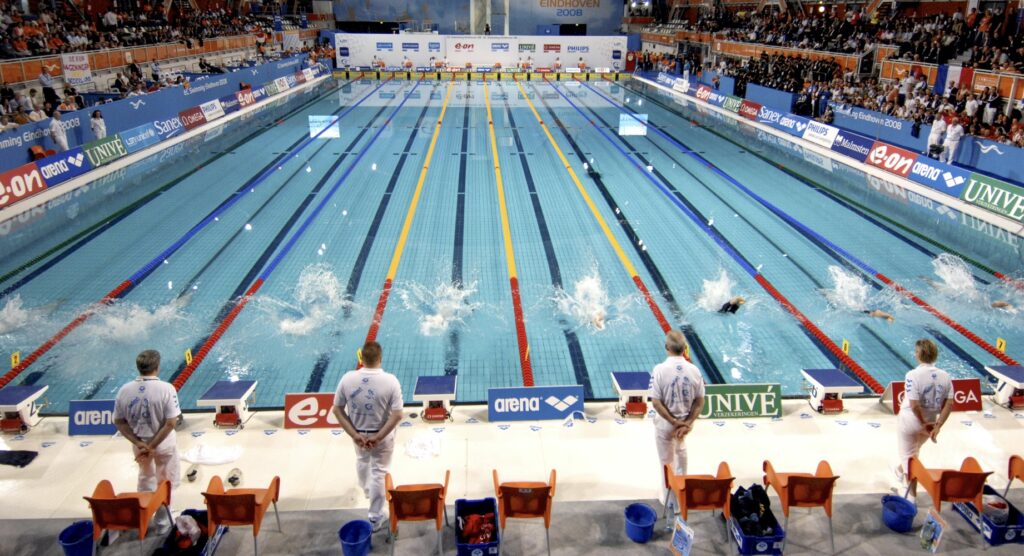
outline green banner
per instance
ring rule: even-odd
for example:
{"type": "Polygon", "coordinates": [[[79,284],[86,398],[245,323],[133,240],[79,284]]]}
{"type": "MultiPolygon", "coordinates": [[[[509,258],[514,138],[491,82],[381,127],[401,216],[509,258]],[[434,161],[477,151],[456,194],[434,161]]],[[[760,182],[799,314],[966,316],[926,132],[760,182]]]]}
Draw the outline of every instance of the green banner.
{"type": "Polygon", "coordinates": [[[738,112],[743,100],[741,98],[733,96],[727,96],[722,106],[726,109],[732,112],[738,112]]]}
{"type": "Polygon", "coordinates": [[[535,52],[535,44],[529,43],[520,43],[518,48],[519,52],[535,52]]]}
{"type": "Polygon", "coordinates": [[[960,197],[967,202],[1015,220],[1024,222],[1024,189],[1001,180],[972,172],[968,182],[960,197]]]}
{"type": "Polygon", "coordinates": [[[128,153],[119,135],[114,135],[87,143],[82,147],[90,162],[94,168],[100,166],[127,155],[128,153]]]}
{"type": "Polygon", "coordinates": [[[705,390],[705,403],[700,417],[714,419],[728,418],[781,417],[782,390],[780,384],[735,384],[731,385],[706,385],[705,390]]]}

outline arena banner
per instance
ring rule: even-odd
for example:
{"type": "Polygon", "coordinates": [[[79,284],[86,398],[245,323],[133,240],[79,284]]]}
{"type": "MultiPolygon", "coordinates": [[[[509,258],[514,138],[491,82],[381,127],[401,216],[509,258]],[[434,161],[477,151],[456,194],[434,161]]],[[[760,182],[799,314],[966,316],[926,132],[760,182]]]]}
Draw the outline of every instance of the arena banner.
{"type": "Polygon", "coordinates": [[[821,146],[830,150],[838,133],[838,128],[811,120],[810,119],[802,137],[804,139],[821,146]]]}
{"type": "Polygon", "coordinates": [[[62,74],[61,77],[66,84],[77,87],[93,83],[93,79],[89,59],[89,55],[85,53],[67,53],[61,55],[62,74]]]}
{"type": "Polygon", "coordinates": [[[919,155],[916,153],[876,140],[873,145],[869,153],[865,163],[882,169],[902,177],[907,177],[911,170],[919,155]]]}
{"type": "Polygon", "coordinates": [[[960,198],[963,191],[972,173],[961,168],[947,164],[925,156],[918,156],[911,169],[908,178],[915,182],[944,193],[960,198]]]}
{"type": "Polygon", "coordinates": [[[860,134],[846,130],[840,130],[836,136],[831,147],[832,150],[849,157],[859,162],[864,162],[868,156],[874,144],[875,140],[860,134]]]}
{"type": "Polygon", "coordinates": [[[133,153],[160,142],[161,138],[155,126],[151,123],[147,123],[132,129],[120,132],[119,135],[128,154],[133,153]]]}
{"type": "MultiPolygon", "coordinates": [[[[738,110],[739,115],[753,121],[757,121],[762,106],[758,103],[747,100],[743,100],[738,110]]],[[[731,99],[736,97],[730,97],[731,99]]]]}
{"type": "Polygon", "coordinates": [[[190,130],[206,123],[205,115],[204,114],[200,107],[192,107],[179,113],[180,120],[186,129],[190,130]]]}
{"type": "Polygon", "coordinates": [[[548,386],[497,388],[488,388],[488,420],[492,422],[507,421],[561,420],[584,410],[584,388],[578,384],[570,386],[548,386]]]}
{"type": "Polygon", "coordinates": [[[36,194],[43,190],[47,187],[35,162],[17,167],[0,174],[0,209],[18,201],[36,194]]]}
{"type": "Polygon", "coordinates": [[[121,139],[118,135],[113,135],[87,143],[82,147],[91,165],[95,168],[111,162],[128,154],[128,153],[121,139]]]}
{"type": "Polygon", "coordinates": [[[284,410],[284,429],[336,428],[340,428],[340,424],[334,416],[332,412],[334,393],[290,393],[285,395],[284,410]]]}
{"type": "Polygon", "coordinates": [[[81,147],[75,147],[68,151],[56,154],[37,161],[36,164],[49,189],[59,184],[90,171],[92,168],[81,147]]]}
{"type": "Polygon", "coordinates": [[[73,400],[69,402],[68,425],[68,435],[73,436],[89,435],[110,436],[116,433],[117,429],[114,423],[114,408],[115,400],[73,400]]]}
{"type": "MultiPolygon", "coordinates": [[[[954,394],[952,412],[976,411],[982,410],[982,395],[980,379],[976,378],[969,379],[953,379],[952,382],[954,394]]],[[[905,381],[893,381],[888,385],[879,401],[881,404],[892,403],[893,414],[899,414],[905,395],[905,381]]]]}
{"type": "Polygon", "coordinates": [[[998,179],[976,173],[972,173],[969,178],[968,183],[963,189],[961,197],[964,201],[1020,222],[1024,222],[1024,188],[1019,187],[998,179]]]}
{"type": "Polygon", "coordinates": [[[782,417],[782,390],[780,384],[728,384],[712,385],[705,385],[705,402],[700,415],[701,419],[746,418],[769,417],[782,417]]]}

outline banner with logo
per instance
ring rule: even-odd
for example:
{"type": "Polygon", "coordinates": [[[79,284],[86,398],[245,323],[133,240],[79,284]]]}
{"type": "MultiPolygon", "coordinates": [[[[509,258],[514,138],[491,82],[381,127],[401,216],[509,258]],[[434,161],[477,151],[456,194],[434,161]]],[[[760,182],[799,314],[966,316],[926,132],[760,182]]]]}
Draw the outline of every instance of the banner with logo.
{"type": "Polygon", "coordinates": [[[738,111],[739,115],[750,120],[757,121],[762,108],[761,104],[747,100],[743,100],[738,111]]]}
{"type": "Polygon", "coordinates": [[[203,114],[207,122],[209,122],[224,116],[224,111],[218,99],[213,99],[200,105],[199,107],[203,114]]]}
{"type": "Polygon", "coordinates": [[[239,101],[236,94],[228,94],[218,100],[225,115],[237,112],[240,108],[239,101]]]}
{"type": "Polygon", "coordinates": [[[284,428],[289,429],[301,428],[305,429],[316,428],[340,428],[340,424],[334,417],[332,412],[334,393],[291,393],[285,395],[284,420],[284,428]]]}
{"type": "Polygon", "coordinates": [[[68,432],[69,436],[92,435],[110,436],[118,432],[114,421],[114,400],[73,400],[69,402],[68,425],[68,432]]]}
{"type": "Polygon", "coordinates": [[[562,420],[577,412],[582,412],[584,408],[584,388],[578,384],[570,386],[548,386],[497,388],[488,388],[488,420],[492,422],[503,421],[551,420],[562,420]]]}
{"type": "Polygon", "coordinates": [[[161,140],[160,135],[155,126],[151,123],[147,123],[132,129],[118,133],[128,154],[130,154],[157,143],[161,140]]]}
{"type": "Polygon", "coordinates": [[[804,139],[829,149],[831,148],[839,131],[838,128],[811,120],[810,119],[803,135],[804,139]]]}
{"type": "Polygon", "coordinates": [[[128,152],[119,136],[115,135],[100,139],[85,144],[82,148],[88,158],[91,165],[95,168],[111,162],[128,154],[128,152]]]}
{"type": "Polygon", "coordinates": [[[35,162],[21,166],[0,174],[0,209],[20,200],[36,194],[47,187],[35,162]]]}
{"type": "Polygon", "coordinates": [[[1024,223],[1024,188],[1019,187],[998,179],[976,173],[972,173],[969,178],[968,183],[963,189],[961,198],[969,203],[1024,223]]]}
{"type": "MultiPolygon", "coordinates": [[[[978,411],[982,410],[982,395],[980,379],[974,378],[970,379],[956,379],[952,380],[954,394],[953,396],[954,402],[952,408],[953,412],[978,411]]],[[[879,402],[893,402],[893,414],[899,414],[905,395],[905,381],[894,381],[889,384],[879,402]]]]}
{"type": "Polygon", "coordinates": [[[925,156],[918,156],[911,169],[908,178],[915,182],[926,186],[930,188],[960,198],[971,173],[961,168],[943,163],[925,156]]]}
{"type": "Polygon", "coordinates": [[[38,167],[42,176],[48,187],[53,187],[87,172],[93,169],[80,146],[65,152],[56,154],[40,160],[35,163],[38,167]]]}
{"type": "Polygon", "coordinates": [[[840,130],[836,136],[831,147],[833,151],[849,157],[859,162],[864,162],[867,158],[875,142],[874,139],[857,133],[846,130],[840,130]]]}
{"type": "Polygon", "coordinates": [[[179,119],[188,131],[206,123],[205,115],[204,114],[200,107],[191,107],[179,113],[179,119]]]}
{"type": "Polygon", "coordinates": [[[722,384],[722,385],[705,385],[705,401],[700,417],[712,419],[733,418],[782,417],[782,392],[780,384],[722,384]]]}
{"type": "Polygon", "coordinates": [[[923,152],[927,144],[927,138],[931,128],[930,124],[922,124],[916,137],[913,131],[913,122],[884,114],[880,112],[830,102],[829,106],[833,109],[834,119],[834,125],[891,143],[895,143],[917,151],[923,152]]]}
{"type": "Polygon", "coordinates": [[[907,177],[918,157],[917,153],[891,145],[876,140],[865,162],[870,165],[880,168],[886,171],[902,177],[907,177]]]}
{"type": "Polygon", "coordinates": [[[65,83],[77,87],[89,84],[93,82],[88,53],[68,53],[66,54],[61,54],[62,78],[65,83]]]}

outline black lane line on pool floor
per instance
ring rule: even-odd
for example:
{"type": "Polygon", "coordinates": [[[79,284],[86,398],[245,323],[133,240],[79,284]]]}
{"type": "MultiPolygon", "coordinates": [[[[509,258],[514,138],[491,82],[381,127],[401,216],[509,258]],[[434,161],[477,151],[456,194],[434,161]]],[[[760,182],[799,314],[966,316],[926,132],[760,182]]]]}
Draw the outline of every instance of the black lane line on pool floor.
{"type": "MultiPolygon", "coordinates": [[[[259,135],[277,126],[272,124],[261,127],[213,157],[147,195],[61,243],[17,268],[4,275],[0,282],[24,270],[79,238],[83,238],[68,248],[10,286],[0,292],[0,298],[4,297],[27,283],[75,252],[107,230],[132,214],[166,191],[185,180],[235,149],[259,135]]],[[[334,87],[315,98],[304,103],[282,116],[273,119],[287,119],[296,113],[321,100],[338,88],[334,87]]],[[[257,176],[282,160],[276,160],[260,169],[252,176],[257,176]]],[[[288,147],[284,152],[289,152],[307,138],[304,135],[288,147]]],[[[219,206],[231,198],[246,187],[242,187],[227,197],[219,206]]],[[[335,114],[346,108],[342,106],[335,114]]]]}
{"type": "MultiPolygon", "coordinates": [[[[643,250],[639,243],[640,239],[625,214],[604,183],[601,177],[588,172],[590,178],[598,188],[607,205],[616,215],[616,220],[626,235],[635,252],[651,276],[656,288],[669,305],[669,309],[678,324],[685,322],[684,314],[664,276],[648,252],[643,250]]],[[[680,328],[691,347],[693,356],[698,360],[708,376],[709,381],[715,384],[722,384],[726,382],[714,358],[710,354],[696,330],[689,324],[680,324],[680,328]]],[[[554,120],[581,162],[589,162],[580,147],[535,85],[533,85],[534,91],[554,120]]]]}
{"type": "MultiPolygon", "coordinates": [[[[878,284],[874,277],[862,271],[812,235],[784,220],[783,221],[788,226],[799,233],[826,254],[838,262],[849,271],[861,277],[864,282],[872,286],[875,290],[880,291],[885,290],[885,286],[878,284]]],[[[955,344],[947,337],[930,326],[925,326],[925,330],[939,341],[948,347],[956,354],[966,361],[971,368],[987,378],[988,374],[981,363],[967,352],[955,344]]],[[[680,168],[702,185],[736,214],[741,214],[732,205],[727,202],[702,180],[691,172],[672,154],[651,138],[647,138],[652,144],[680,168]]],[[[881,343],[886,350],[905,363],[906,359],[899,355],[896,349],[879,335],[873,332],[867,324],[861,322],[859,326],[869,331],[874,338],[881,343]]],[[[650,163],[634,149],[630,145],[626,139],[620,137],[620,140],[646,164],[650,163]]],[[[757,228],[752,225],[746,218],[740,215],[740,217],[754,228],[763,237],[778,248],[779,247],[757,228]]],[[[593,115],[607,127],[607,122],[597,114],[594,108],[584,105],[593,115]]],[[[685,144],[658,126],[658,129],[685,148],[685,144]]],[[[655,173],[679,196],[679,194],[675,189],[656,169],[655,173]]],[[[623,104],[625,108],[635,113],[637,110],[623,104]]],[[[811,277],[821,290],[823,286],[811,277]]],[[[907,242],[913,245],[908,238],[907,242]]],[[[731,141],[734,144],[740,145],[731,141]]],[[[875,223],[880,226],[880,223],[875,223]]]]}
{"type": "MultiPolygon", "coordinates": [[[[746,223],[764,239],[781,253],[786,254],[784,249],[752,223],[734,207],[711,188],[708,184],[688,170],[681,162],[659,144],[648,137],[649,141],[680,169],[690,176],[746,223]]],[[[878,290],[884,289],[860,270],[809,235],[800,233],[804,237],[841,265],[857,275],[861,275],[863,280],[878,290]]],[[[652,171],[673,193],[679,200],[685,204],[700,218],[707,221],[707,217],[692,204],[689,199],[682,195],[671,181],[656,168],[652,171]]],[[[820,290],[825,287],[808,269],[787,254],[786,258],[820,290]]],[[[823,354],[840,369],[845,369],[831,352],[822,346],[804,327],[799,328],[807,335],[823,354]]],[[[872,331],[864,322],[857,325],[869,331],[872,335],[889,353],[896,354],[897,352],[887,341],[872,331]]],[[[651,165],[650,161],[635,148],[624,138],[619,135],[619,140],[645,165],[651,165]]],[[[599,121],[607,128],[607,122],[591,107],[583,105],[599,121]]],[[[725,239],[737,252],[741,253],[730,240],[725,239]]],[[[847,372],[848,376],[859,381],[855,374],[847,372]]],[[[724,233],[720,231],[724,239],[724,233]]]]}
{"type": "MultiPolygon", "coordinates": [[[[378,111],[368,125],[364,126],[344,151],[345,153],[336,160],[315,186],[306,196],[290,217],[281,227],[276,235],[267,246],[261,255],[254,263],[230,296],[225,302],[211,324],[210,333],[205,335],[193,345],[192,350],[197,351],[202,347],[235,305],[238,298],[242,296],[268,260],[306,209],[319,193],[325,184],[329,181],[331,176],[349,155],[368,130],[372,129],[372,124],[390,103],[378,111]]],[[[173,382],[187,365],[184,360],[169,380],[173,382]]]]}
{"type": "MultiPolygon", "coordinates": [[[[969,262],[979,270],[994,276],[994,270],[979,262],[957,251],[903,225],[830,189],[815,180],[793,170],[789,166],[777,164],[759,151],[747,149],[747,152],[794,178],[800,183],[851,211],[897,239],[931,258],[935,258],[939,255],[924,245],[897,231],[892,226],[900,228],[912,235],[928,242],[946,252],[952,253],[969,262]],[[883,223],[878,219],[883,219],[893,226],[883,223]]],[[[658,99],[646,93],[630,87],[623,87],[633,93],[642,96],[671,114],[679,114],[658,99]]],[[[736,146],[743,147],[740,143],[725,135],[717,132],[702,123],[696,126],[736,146]]],[[[649,123],[674,140],[682,144],[674,135],[662,127],[649,123]]],[[[975,275],[974,278],[979,282],[988,286],[991,282],[975,275]]],[[[630,111],[637,112],[634,108],[626,106],[630,111]]]]}
{"type": "MultiPolygon", "coordinates": [[[[351,318],[351,303],[354,299],[359,287],[366,263],[396,186],[413,144],[420,131],[421,124],[431,105],[429,99],[421,111],[393,170],[356,259],[347,284],[344,299],[343,318],[351,318]]],[[[324,379],[333,355],[333,351],[326,351],[319,354],[307,381],[305,392],[318,392],[322,387],[324,379]]],[[[340,332],[335,331],[330,334],[334,337],[340,336],[340,332]]],[[[440,83],[435,83],[431,92],[437,89],[440,83]]]]}
{"type": "MultiPolygon", "coordinates": [[[[508,95],[503,86],[499,85],[503,93],[503,101],[509,125],[512,131],[516,149],[529,192],[531,203],[542,241],[544,252],[548,265],[551,284],[555,289],[564,290],[560,267],[554,250],[553,244],[540,201],[534,178],[528,160],[508,99],[508,95]]],[[[591,400],[594,396],[592,384],[578,336],[573,328],[563,315],[559,315],[558,320],[563,332],[577,384],[583,385],[585,398],[591,400]]]]}
{"type": "MultiPolygon", "coordinates": [[[[468,153],[468,128],[470,108],[467,100],[464,109],[459,157],[459,165],[457,187],[457,197],[453,246],[452,268],[451,281],[452,285],[460,290],[464,287],[463,257],[464,253],[464,235],[465,227],[464,223],[466,180],[468,153]]],[[[445,357],[444,374],[450,376],[457,376],[460,353],[460,336],[457,327],[453,326],[448,335],[445,357]]],[[[467,81],[467,89],[471,84],[467,81]]]]}

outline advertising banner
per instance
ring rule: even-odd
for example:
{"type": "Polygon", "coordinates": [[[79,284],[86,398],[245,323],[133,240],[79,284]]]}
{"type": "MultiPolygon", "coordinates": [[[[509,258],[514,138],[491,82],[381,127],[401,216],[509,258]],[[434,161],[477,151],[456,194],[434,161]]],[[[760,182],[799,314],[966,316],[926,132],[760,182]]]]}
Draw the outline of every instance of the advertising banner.
{"type": "Polygon", "coordinates": [[[111,436],[118,431],[114,423],[114,400],[73,400],[69,402],[68,425],[68,432],[69,436],[92,435],[111,436]]]}
{"type": "Polygon", "coordinates": [[[757,121],[762,105],[748,100],[743,100],[738,110],[739,115],[750,120],[757,121]]]}
{"type": "Polygon", "coordinates": [[[959,198],[971,174],[967,171],[958,167],[949,165],[925,156],[919,156],[913,165],[907,177],[915,182],[959,198]]]}
{"type": "Polygon", "coordinates": [[[969,203],[1024,223],[1024,189],[995,178],[973,173],[969,177],[968,184],[963,189],[961,198],[969,203]]]}
{"type": "MultiPolygon", "coordinates": [[[[954,394],[953,412],[976,411],[982,410],[982,396],[980,380],[975,378],[972,379],[956,379],[952,380],[954,394]]],[[[905,395],[905,381],[893,381],[889,385],[879,402],[892,401],[894,414],[899,414],[905,395]]]]}
{"type": "Polygon", "coordinates": [[[82,148],[88,158],[91,165],[95,168],[111,162],[128,154],[128,152],[119,136],[115,135],[87,143],[82,148]]]}
{"type": "Polygon", "coordinates": [[[290,86],[287,77],[280,77],[276,79],[275,78],[274,83],[278,92],[283,92],[288,90],[290,86]]]}
{"type": "Polygon", "coordinates": [[[27,197],[34,195],[47,188],[37,165],[33,162],[13,169],[0,174],[0,209],[27,197]]]}
{"type": "Polygon", "coordinates": [[[156,127],[152,123],[147,123],[135,128],[118,133],[128,153],[134,153],[146,147],[158,143],[161,139],[156,127]]]}
{"type": "Polygon", "coordinates": [[[230,94],[218,99],[225,115],[237,112],[240,108],[238,98],[236,94],[230,94]]]}
{"type": "Polygon", "coordinates": [[[56,154],[40,160],[35,163],[38,167],[42,176],[48,187],[53,187],[87,172],[93,169],[80,146],[65,152],[56,154]]]}
{"type": "Polygon", "coordinates": [[[188,131],[206,123],[205,115],[200,107],[192,107],[179,113],[180,120],[188,131]]]}
{"type": "Polygon", "coordinates": [[[883,169],[889,172],[903,177],[907,177],[918,157],[917,153],[913,152],[878,141],[875,142],[865,162],[870,165],[883,169]]]}
{"type": "Polygon", "coordinates": [[[803,135],[804,139],[812,142],[826,148],[831,148],[838,133],[838,128],[828,125],[809,120],[803,135]]]}
{"type": "Polygon", "coordinates": [[[840,130],[832,144],[832,150],[861,162],[865,161],[875,143],[874,139],[846,130],[840,130]]]}
{"type": "Polygon", "coordinates": [[[584,407],[584,386],[574,385],[572,386],[545,386],[502,388],[488,388],[488,420],[492,422],[500,421],[555,420],[564,419],[576,412],[582,412],[584,407]]]}
{"type": "Polygon", "coordinates": [[[88,53],[68,53],[66,54],[61,54],[62,78],[65,83],[76,87],[92,83],[93,81],[88,53]]]}
{"type": "Polygon", "coordinates": [[[284,418],[284,429],[340,428],[340,424],[335,418],[332,412],[334,393],[290,393],[285,395],[284,418]]]}
{"type": "Polygon", "coordinates": [[[207,122],[209,122],[224,116],[224,112],[219,100],[218,99],[214,99],[207,102],[203,103],[199,107],[203,114],[207,122]]]}
{"type": "Polygon", "coordinates": [[[252,89],[247,89],[235,93],[239,107],[240,108],[244,108],[253,104],[257,102],[252,89]]]}
{"type": "Polygon", "coordinates": [[[781,417],[782,411],[782,392],[780,384],[721,384],[721,385],[705,385],[705,401],[700,418],[720,419],[726,418],[781,417]]]}

